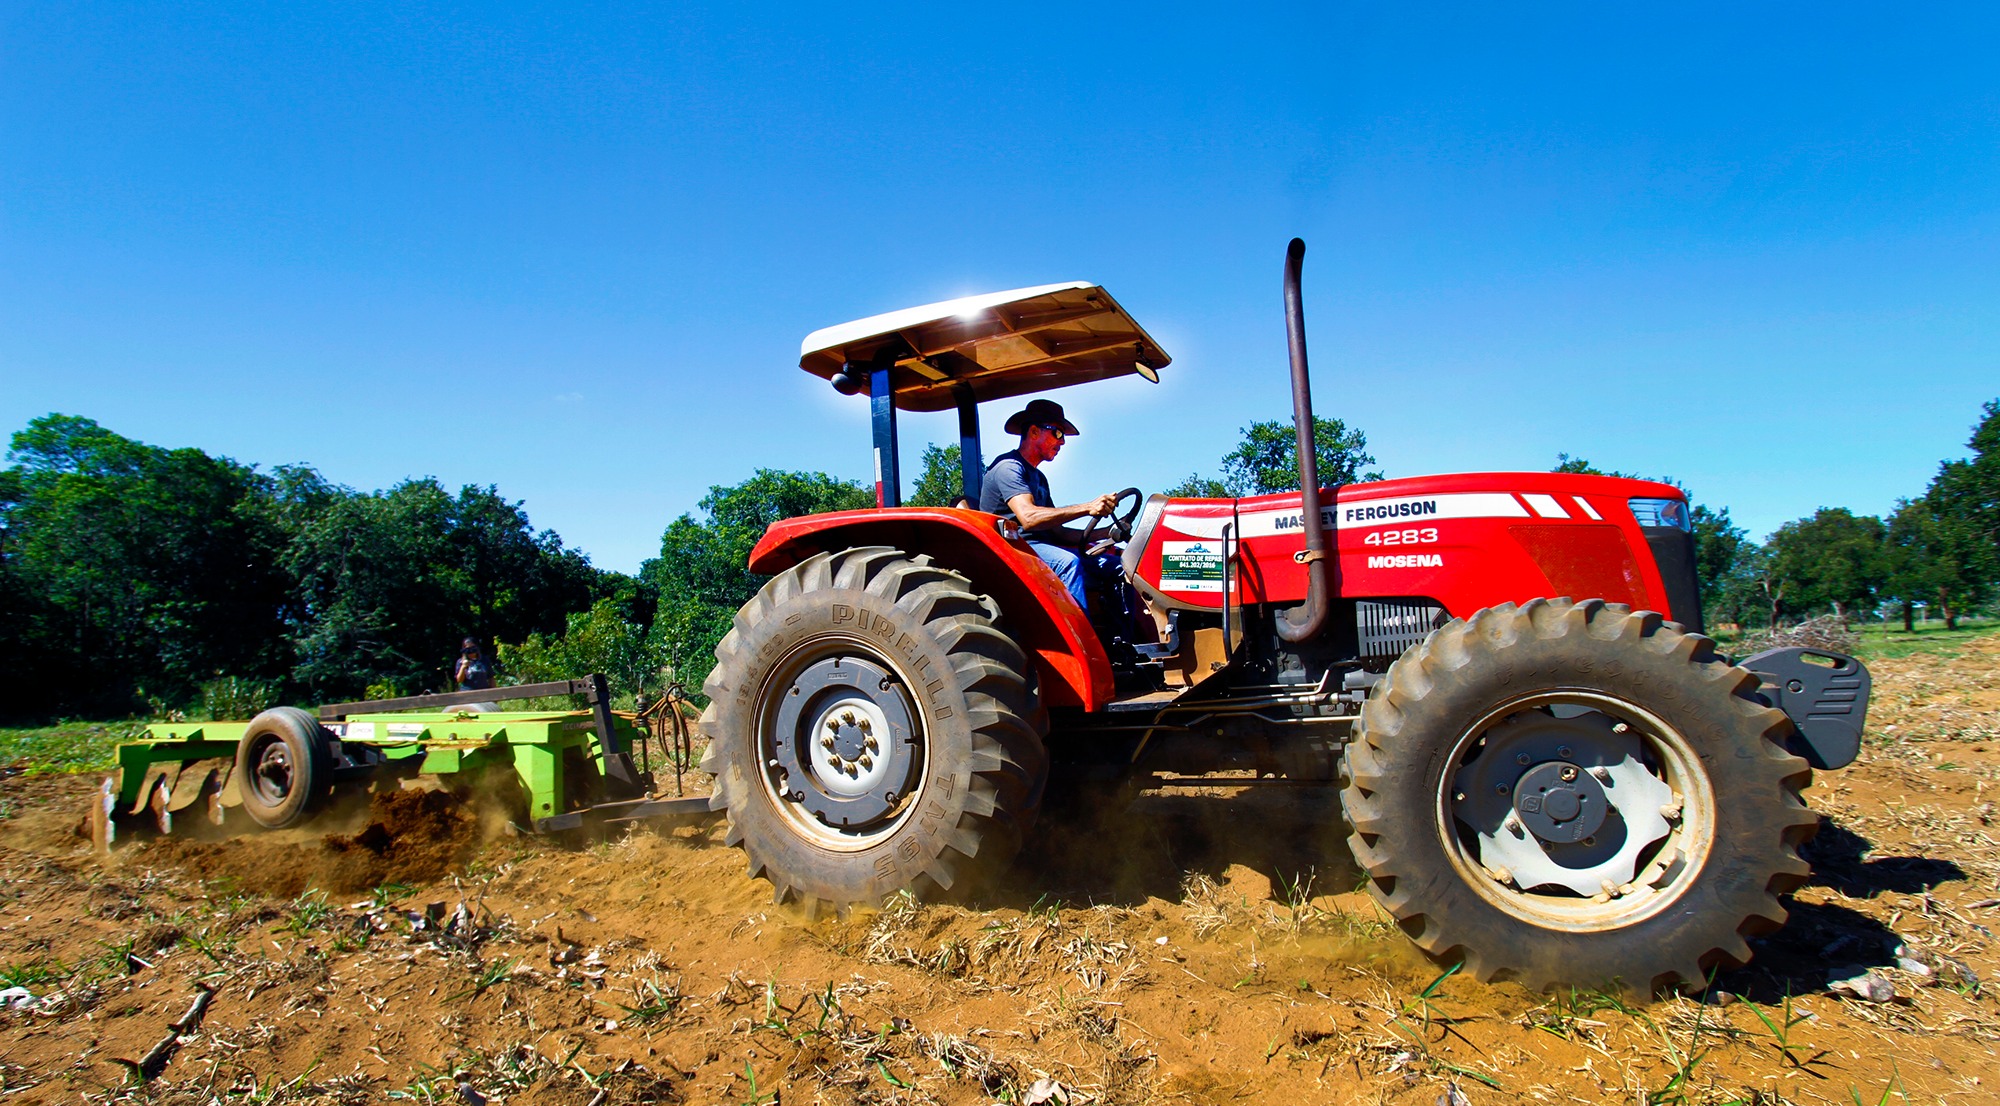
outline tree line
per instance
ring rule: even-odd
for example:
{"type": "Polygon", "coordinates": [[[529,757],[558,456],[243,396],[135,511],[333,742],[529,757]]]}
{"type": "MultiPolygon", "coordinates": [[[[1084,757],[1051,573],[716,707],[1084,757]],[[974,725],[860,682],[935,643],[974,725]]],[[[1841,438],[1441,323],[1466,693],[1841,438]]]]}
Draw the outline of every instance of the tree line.
{"type": "MultiPolygon", "coordinates": [[[[1698,570],[1708,624],[1768,628],[1819,615],[1895,618],[1910,629],[1920,608],[1954,628],[1965,614],[1982,609],[2000,589],[2000,398],[1986,403],[1967,443],[1970,457],[1944,461],[1922,494],[1899,499],[1887,517],[1857,514],[1844,507],[1821,507],[1811,516],[1784,523],[1763,542],[1755,541],[1721,509],[1691,501],[1698,570]]],[[[1586,461],[1562,455],[1554,471],[1599,472],[1586,461]]]]}
{"type": "MultiPolygon", "coordinates": [[[[736,611],[764,582],[746,567],[748,553],[769,524],[791,516],[872,506],[872,490],[826,474],[759,469],[739,485],[717,486],[662,533],[660,553],[633,575],[599,569],[490,486],[448,491],[432,478],[409,479],[386,490],[356,491],[300,464],[265,471],[192,448],[168,449],[132,440],[79,416],[50,414],[14,434],[0,481],[0,716],[16,718],[215,712],[219,693],[238,711],[273,702],[320,702],[447,689],[462,637],[495,647],[504,677],[524,683],[604,671],[625,692],[676,682],[697,693],[736,611]]],[[[1986,404],[1964,459],[1944,462],[1924,493],[1901,501],[1886,519],[1827,507],[1756,542],[1721,509],[1694,504],[1697,563],[1711,624],[1773,625],[1829,611],[1846,615],[1897,608],[1907,621],[1922,604],[1951,620],[1991,600],[2000,581],[2000,399],[1986,404]]],[[[1267,494],[1296,488],[1296,444],[1288,421],[1252,423],[1213,476],[1189,475],[1170,494],[1215,497],[1267,494]]],[[[1318,469],[1327,485],[1381,478],[1360,429],[1318,418],[1318,469]]],[[[927,447],[910,503],[946,506],[959,492],[957,445],[927,447]]],[[[1557,471],[1599,472],[1585,460],[1560,456],[1557,471]]]]}

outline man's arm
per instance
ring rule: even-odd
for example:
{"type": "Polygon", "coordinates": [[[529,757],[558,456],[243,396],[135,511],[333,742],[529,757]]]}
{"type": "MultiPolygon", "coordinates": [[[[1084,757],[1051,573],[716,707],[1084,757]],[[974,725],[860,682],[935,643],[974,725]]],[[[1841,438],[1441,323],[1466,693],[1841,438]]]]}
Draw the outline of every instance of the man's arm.
{"type": "MultiPolygon", "coordinates": [[[[1058,528],[1064,523],[1088,516],[1104,517],[1112,513],[1117,498],[1111,494],[1101,495],[1087,502],[1058,507],[1043,507],[1035,504],[1030,494],[1023,492],[1008,498],[1007,504],[1023,530],[1041,532],[1058,528]]],[[[1081,535],[1071,532],[1072,542],[1081,535]]]]}

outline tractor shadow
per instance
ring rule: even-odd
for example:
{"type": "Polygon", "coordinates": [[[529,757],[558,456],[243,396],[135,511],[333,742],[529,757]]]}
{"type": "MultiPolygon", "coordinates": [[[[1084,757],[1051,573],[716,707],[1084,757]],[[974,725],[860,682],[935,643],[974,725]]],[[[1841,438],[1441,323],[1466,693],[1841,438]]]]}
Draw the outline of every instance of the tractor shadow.
{"type": "MultiPolygon", "coordinates": [[[[1269,878],[1275,894],[1306,876],[1318,894],[1342,892],[1360,887],[1364,878],[1348,852],[1335,789],[1307,787],[1259,787],[1218,794],[1148,793],[1126,805],[1042,818],[1011,873],[976,905],[1025,909],[1056,902],[1137,906],[1151,899],[1179,902],[1188,876],[1199,873],[1218,880],[1231,865],[1243,865],[1269,878]]],[[[1751,940],[1755,956],[1750,965],[1718,973],[1712,987],[1762,1003],[1780,1003],[1785,997],[1826,993],[1829,981],[1896,964],[1904,938],[1873,917],[1841,904],[1788,901],[1789,921],[1780,931],[1751,940]]],[[[1825,886],[1851,898],[1871,899],[1886,893],[1920,895],[1941,883],[1966,878],[1962,868],[1949,861],[1907,856],[1870,857],[1874,843],[1830,819],[1823,819],[1818,836],[1801,851],[1815,869],[1808,886],[1825,886]]]]}
{"type": "Polygon", "coordinates": [[[1851,898],[1874,898],[1884,893],[1919,895],[1943,883],[1968,878],[1963,869],[1953,861],[1925,857],[1905,856],[1871,857],[1874,843],[1827,817],[1822,817],[1816,836],[1801,849],[1801,855],[1813,865],[1814,873],[1809,885],[1825,886],[1851,898]]]}
{"type": "Polygon", "coordinates": [[[1347,847],[1337,791],[1329,786],[1257,786],[1207,794],[1175,792],[1141,794],[1127,804],[1111,802],[1083,810],[1045,813],[1026,842],[1012,872],[981,905],[1027,908],[1052,901],[1132,906],[1154,899],[1180,901],[1188,877],[1199,874],[1218,880],[1231,865],[1243,865],[1267,877],[1275,890],[1308,879],[1316,894],[1350,891],[1362,883],[1347,847]]]}
{"type": "MultiPolygon", "coordinates": [[[[1786,902],[1790,917],[1783,929],[1750,942],[1755,956],[1749,965],[1717,974],[1713,987],[1762,1003],[1780,1003],[1785,997],[1825,993],[1830,980],[1849,977],[1869,969],[1895,966],[1906,939],[1873,917],[1837,903],[1786,902]]],[[[1826,887],[1854,899],[1872,899],[1885,894],[1922,895],[1942,883],[1967,878],[1962,868],[1952,861],[1910,856],[1870,857],[1874,842],[1824,816],[1816,837],[1800,850],[1815,870],[1807,885],[1826,887]]]]}

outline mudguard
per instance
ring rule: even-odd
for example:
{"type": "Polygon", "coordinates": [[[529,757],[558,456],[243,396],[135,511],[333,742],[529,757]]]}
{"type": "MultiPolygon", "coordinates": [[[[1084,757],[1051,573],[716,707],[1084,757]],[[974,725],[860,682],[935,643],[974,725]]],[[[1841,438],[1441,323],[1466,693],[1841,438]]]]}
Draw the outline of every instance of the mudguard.
{"type": "Polygon", "coordinates": [[[1823,649],[1788,647],[1763,651],[1736,663],[1761,677],[1763,696],[1792,720],[1798,735],[1790,750],[1808,761],[1815,769],[1838,769],[1851,764],[1858,754],[1871,687],[1871,677],[1863,664],[1851,656],[1823,649]]]}
{"type": "Polygon", "coordinates": [[[997,516],[976,511],[945,508],[881,508],[804,516],[780,521],[769,527],[750,555],[748,568],[759,574],[776,574],[818,552],[867,545],[886,545],[915,554],[930,554],[939,565],[962,574],[1000,605],[1006,629],[1035,661],[1042,701],[1051,706],[1079,706],[1089,711],[1100,710],[1114,694],[1114,682],[1107,654],[1087,619],[1058,578],[1026,543],[1001,536],[997,516]]]}

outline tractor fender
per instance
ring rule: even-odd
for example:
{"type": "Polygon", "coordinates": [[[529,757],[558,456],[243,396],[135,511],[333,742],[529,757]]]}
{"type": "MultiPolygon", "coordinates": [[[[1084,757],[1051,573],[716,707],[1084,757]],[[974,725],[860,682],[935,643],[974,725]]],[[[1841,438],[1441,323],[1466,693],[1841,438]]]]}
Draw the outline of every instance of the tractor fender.
{"type": "Polygon", "coordinates": [[[890,546],[914,554],[928,554],[938,566],[960,573],[999,604],[1005,628],[1035,661],[1042,700],[1047,705],[1099,710],[1112,698],[1114,684],[1107,654],[1088,621],[1058,578],[1025,542],[1002,536],[997,516],[978,511],[944,508],[880,508],[802,516],[771,524],[749,556],[749,570],[770,576],[794,566],[817,553],[868,545],[890,546]]]}

